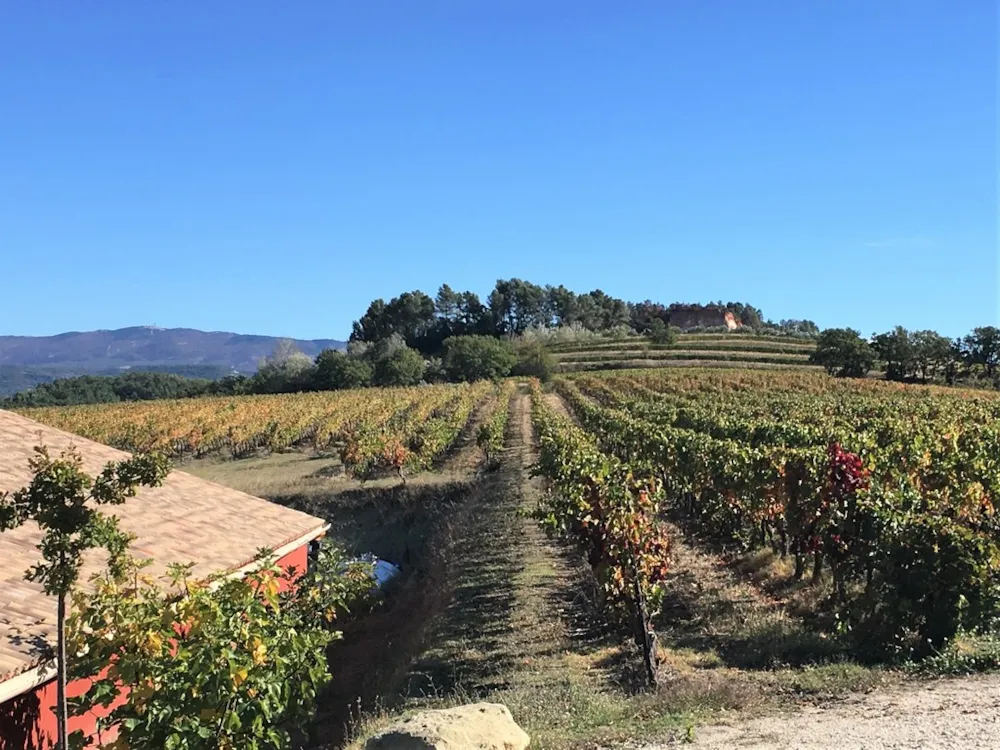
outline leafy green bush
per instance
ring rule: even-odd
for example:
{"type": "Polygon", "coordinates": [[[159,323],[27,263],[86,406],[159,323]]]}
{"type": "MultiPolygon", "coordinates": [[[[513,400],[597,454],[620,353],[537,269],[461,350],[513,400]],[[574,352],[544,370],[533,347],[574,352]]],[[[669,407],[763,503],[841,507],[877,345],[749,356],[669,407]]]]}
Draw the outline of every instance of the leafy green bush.
{"type": "MultiPolygon", "coordinates": [[[[142,572],[148,563],[122,557],[98,580],[93,594],[78,593],[76,610],[69,623],[73,677],[93,679],[90,690],[72,702],[71,711],[77,716],[121,702],[98,722],[99,732],[118,731],[118,746],[137,750],[233,748],[283,749],[293,746],[293,737],[311,716],[319,690],[331,679],[325,647],[340,635],[332,626],[351,604],[363,600],[372,589],[371,567],[363,564],[346,565],[337,550],[322,547],[316,563],[299,578],[265,561],[261,569],[245,577],[220,576],[206,582],[190,578],[190,566],[172,566],[164,586],[142,572]]],[[[100,741],[75,732],[73,747],[86,747],[100,741]]]]}
{"type": "Polygon", "coordinates": [[[539,342],[524,342],[517,348],[517,361],[512,371],[513,375],[524,377],[532,377],[537,378],[542,382],[550,381],[556,365],[553,355],[539,342]]]}
{"type": "Polygon", "coordinates": [[[415,350],[404,346],[391,350],[374,360],[373,383],[378,386],[409,386],[419,384],[424,376],[425,365],[424,358],[415,350]]]}
{"type": "Polygon", "coordinates": [[[509,375],[517,359],[512,347],[508,341],[488,336],[473,335],[452,337],[445,340],[443,346],[443,368],[449,379],[458,382],[473,382],[479,380],[498,380],[509,375]]]}
{"type": "Polygon", "coordinates": [[[654,318],[647,333],[653,344],[661,346],[674,346],[677,342],[677,336],[676,329],[672,328],[659,318],[654,318]]]}
{"type": "Polygon", "coordinates": [[[373,378],[373,367],[362,358],[349,356],[343,352],[328,349],[323,351],[317,356],[314,380],[314,387],[319,390],[333,390],[358,388],[370,385],[373,378]]]}
{"type": "Polygon", "coordinates": [[[955,676],[996,671],[1000,670],[1000,636],[961,632],[941,650],[918,662],[912,662],[907,666],[909,671],[922,675],[945,676],[955,676]]]}

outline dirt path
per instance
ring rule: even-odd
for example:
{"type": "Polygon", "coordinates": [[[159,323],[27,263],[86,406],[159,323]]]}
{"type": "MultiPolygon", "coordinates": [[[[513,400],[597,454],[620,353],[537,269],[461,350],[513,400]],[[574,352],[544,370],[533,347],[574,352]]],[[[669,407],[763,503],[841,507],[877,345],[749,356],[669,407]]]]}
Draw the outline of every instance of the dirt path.
{"type": "MultiPolygon", "coordinates": [[[[601,738],[638,736],[632,731],[638,721],[633,697],[612,688],[606,664],[620,653],[608,640],[594,615],[592,575],[576,548],[548,538],[536,520],[523,512],[534,510],[543,491],[542,480],[530,476],[535,456],[535,439],[527,392],[521,389],[511,401],[505,448],[500,469],[483,476],[474,499],[476,510],[462,524],[450,573],[454,594],[451,603],[434,624],[428,647],[410,668],[401,709],[417,709],[483,700],[505,703],[517,721],[532,737],[532,747],[568,747],[601,738]]],[[[656,712],[653,723],[677,724],[664,712],[656,712]]]]}
{"type": "MultiPolygon", "coordinates": [[[[810,707],[791,713],[765,717],[729,726],[717,725],[697,728],[693,746],[713,750],[736,748],[753,748],[757,750],[936,750],[1000,748],[1000,675],[938,681],[918,686],[912,685],[855,697],[828,707],[810,707]]],[[[643,750],[677,747],[679,742],[668,745],[648,745],[643,750]]]]}
{"type": "Polygon", "coordinates": [[[453,447],[441,465],[441,471],[445,473],[474,475],[482,465],[484,456],[476,441],[478,430],[484,419],[492,410],[496,403],[496,398],[491,395],[477,404],[463,429],[457,438],[453,447]]]}
{"type": "Polygon", "coordinates": [[[528,477],[534,445],[528,398],[520,392],[511,401],[505,448],[499,469],[483,477],[475,492],[476,513],[471,514],[460,532],[450,576],[454,583],[453,601],[437,623],[430,647],[411,671],[406,692],[417,704],[458,695],[473,697],[514,690],[527,665],[537,658],[542,647],[549,649],[563,638],[559,615],[546,599],[542,580],[525,581],[525,577],[537,575],[541,555],[546,574],[561,579],[566,575],[548,547],[548,541],[534,520],[520,516],[517,511],[534,503],[539,481],[528,477]]]}

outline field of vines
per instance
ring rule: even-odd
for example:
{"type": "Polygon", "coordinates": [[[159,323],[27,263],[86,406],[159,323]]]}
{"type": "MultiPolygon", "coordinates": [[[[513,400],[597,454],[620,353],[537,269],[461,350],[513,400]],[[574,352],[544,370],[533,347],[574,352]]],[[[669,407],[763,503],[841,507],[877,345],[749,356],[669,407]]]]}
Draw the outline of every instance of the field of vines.
{"type": "Polygon", "coordinates": [[[552,480],[561,499],[548,501],[549,522],[584,539],[613,570],[616,580],[635,578],[637,594],[653,595],[661,570],[647,559],[649,542],[661,543],[643,503],[656,506],[655,515],[673,514],[688,531],[742,550],[769,549],[785,560],[803,584],[826,582],[830,591],[828,606],[840,636],[851,639],[859,655],[873,657],[916,657],[936,650],[960,632],[994,631],[1000,621],[1000,520],[994,507],[1000,494],[1000,398],[988,393],[862,381],[836,380],[813,373],[685,370],[596,373],[557,379],[555,386],[580,427],[565,420],[558,427],[562,443],[577,442],[560,452],[552,448],[554,413],[535,415],[542,438],[541,472],[552,480]],[[626,516],[612,517],[611,506],[627,508],[626,516]],[[619,552],[607,551],[608,542],[625,546],[619,552]]]}
{"type": "Polygon", "coordinates": [[[123,450],[154,450],[175,457],[219,455],[241,458],[263,451],[281,451],[295,446],[338,452],[348,473],[362,480],[393,472],[404,478],[403,470],[417,471],[430,468],[454,443],[480,403],[492,413],[510,400],[510,387],[484,383],[290,394],[172,400],[20,410],[24,415],[41,422],[123,450]]]}

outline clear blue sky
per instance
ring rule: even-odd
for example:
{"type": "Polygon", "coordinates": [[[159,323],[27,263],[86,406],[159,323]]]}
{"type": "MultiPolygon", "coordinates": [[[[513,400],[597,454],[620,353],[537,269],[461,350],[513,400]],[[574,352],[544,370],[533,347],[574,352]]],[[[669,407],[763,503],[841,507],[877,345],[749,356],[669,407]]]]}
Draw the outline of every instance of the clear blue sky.
{"type": "Polygon", "coordinates": [[[822,326],[851,325],[866,334],[898,324],[956,335],[997,320],[997,6],[993,0],[721,0],[364,2],[135,1],[102,2],[8,0],[0,9],[0,334],[38,334],[147,324],[306,337],[345,337],[370,300],[417,288],[433,293],[441,282],[487,294],[497,277],[517,277],[640,300],[679,301],[746,300],[774,319],[810,317],[822,326]]]}

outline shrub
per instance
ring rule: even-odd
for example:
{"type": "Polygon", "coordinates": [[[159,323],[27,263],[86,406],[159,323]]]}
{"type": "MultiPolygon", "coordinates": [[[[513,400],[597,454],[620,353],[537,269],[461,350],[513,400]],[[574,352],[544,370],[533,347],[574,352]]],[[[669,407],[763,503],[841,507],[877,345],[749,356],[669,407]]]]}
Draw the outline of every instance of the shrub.
{"type": "Polygon", "coordinates": [[[421,382],[425,368],[424,358],[415,350],[404,346],[393,350],[378,357],[374,363],[373,381],[375,385],[386,387],[391,386],[408,386],[415,385],[421,382]]]}
{"type": "Polygon", "coordinates": [[[315,367],[312,359],[300,351],[291,340],[278,341],[271,356],[261,360],[257,372],[251,380],[253,393],[277,393],[298,392],[308,390],[314,378],[315,367]]]}
{"type": "Polygon", "coordinates": [[[537,326],[526,329],[520,339],[526,342],[536,341],[544,344],[561,344],[588,341],[603,338],[602,334],[588,329],[579,322],[574,322],[569,325],[554,327],[543,327],[537,326]]]}
{"type": "Polygon", "coordinates": [[[635,335],[634,330],[629,325],[621,324],[611,328],[606,331],[606,335],[613,340],[623,340],[635,335]]]}
{"type": "Polygon", "coordinates": [[[443,368],[449,379],[455,381],[498,380],[509,375],[517,360],[512,347],[509,342],[488,336],[473,336],[452,337],[445,340],[443,348],[443,368]]]}
{"type": "MultiPolygon", "coordinates": [[[[348,564],[336,550],[322,548],[316,563],[292,585],[291,576],[266,560],[263,568],[244,577],[219,576],[209,582],[192,579],[189,566],[171,566],[167,585],[160,585],[141,570],[145,565],[125,556],[116,558],[104,576],[95,581],[94,594],[78,593],[69,625],[74,677],[94,679],[89,691],[72,702],[75,716],[117,703],[99,723],[99,728],[117,730],[119,738],[115,746],[143,750],[167,748],[256,748],[274,750],[293,747],[293,739],[313,713],[318,692],[331,679],[325,648],[341,635],[332,626],[349,606],[367,597],[372,585],[370,565],[348,564]]],[[[73,747],[85,747],[96,741],[75,733],[73,747]]]]}
{"type": "Polygon", "coordinates": [[[426,363],[424,377],[425,382],[430,383],[445,383],[448,379],[444,367],[442,358],[432,356],[427,358],[426,363]]]}
{"type": "Polygon", "coordinates": [[[995,567],[1000,556],[1000,545],[988,535],[969,529],[949,518],[928,516],[915,517],[897,530],[892,537],[884,577],[873,599],[879,603],[864,631],[873,631],[880,643],[895,643],[899,650],[915,650],[917,656],[928,650],[940,648],[962,630],[990,629],[1000,614],[1000,585],[995,567]],[[906,642],[908,635],[915,640],[911,645],[906,642]]]}
{"type": "Polygon", "coordinates": [[[373,377],[373,369],[370,364],[362,359],[349,356],[342,352],[327,348],[317,356],[314,380],[315,387],[319,390],[333,390],[358,388],[370,385],[373,377]]]}
{"type": "Polygon", "coordinates": [[[653,344],[660,346],[674,346],[677,342],[677,336],[676,329],[669,326],[660,318],[655,318],[652,322],[647,333],[653,344]]]}
{"type": "Polygon", "coordinates": [[[555,360],[549,351],[539,342],[524,342],[517,348],[517,361],[512,370],[512,374],[519,376],[537,378],[543,382],[549,382],[555,369],[555,360]]]}

